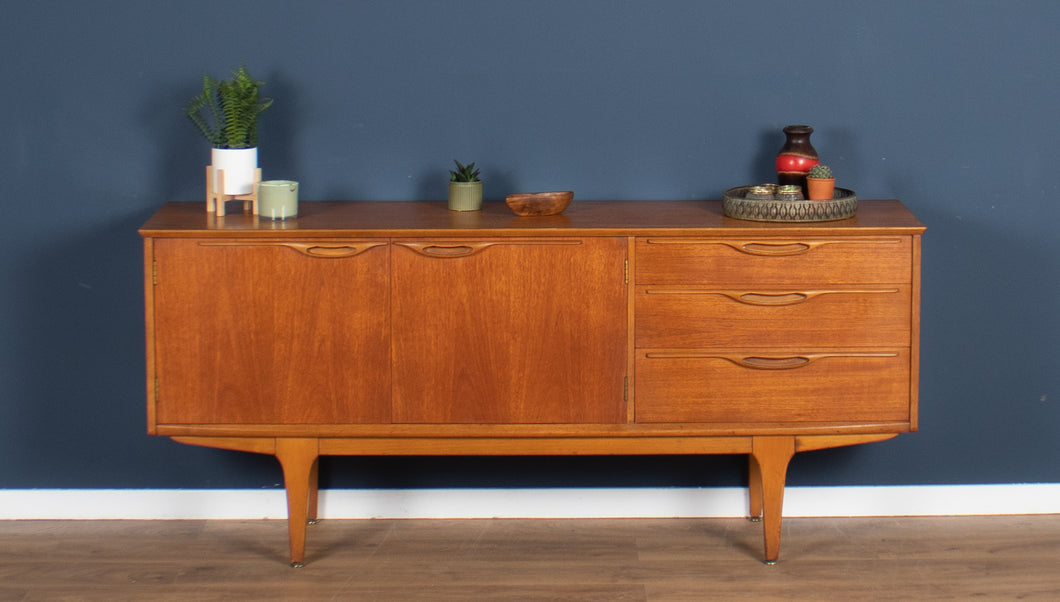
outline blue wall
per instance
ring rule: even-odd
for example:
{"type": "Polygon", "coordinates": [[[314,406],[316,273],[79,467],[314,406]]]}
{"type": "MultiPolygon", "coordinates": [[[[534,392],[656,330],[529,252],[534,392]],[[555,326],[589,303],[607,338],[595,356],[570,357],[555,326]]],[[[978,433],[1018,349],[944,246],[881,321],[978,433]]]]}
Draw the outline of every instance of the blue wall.
{"type": "MultiPolygon", "coordinates": [[[[716,199],[728,187],[770,179],[785,123],[812,123],[817,151],[862,198],[901,198],[924,222],[921,432],[884,443],[808,454],[794,460],[789,483],[801,485],[1060,482],[1060,253],[1057,150],[1060,133],[1059,3],[1051,1],[938,0],[933,2],[758,1],[313,1],[2,2],[0,125],[0,216],[0,488],[273,487],[281,478],[272,458],[189,447],[145,435],[141,249],[136,229],[163,201],[200,201],[209,148],[179,111],[207,72],[220,76],[244,61],[277,101],[262,123],[260,160],[267,178],[300,179],[303,199],[441,199],[452,158],[480,163],[488,200],[525,190],[574,189],[578,199],[716,199]]],[[[368,459],[330,459],[323,468],[325,486],[600,485],[735,484],[743,480],[743,459],[368,459]]]]}

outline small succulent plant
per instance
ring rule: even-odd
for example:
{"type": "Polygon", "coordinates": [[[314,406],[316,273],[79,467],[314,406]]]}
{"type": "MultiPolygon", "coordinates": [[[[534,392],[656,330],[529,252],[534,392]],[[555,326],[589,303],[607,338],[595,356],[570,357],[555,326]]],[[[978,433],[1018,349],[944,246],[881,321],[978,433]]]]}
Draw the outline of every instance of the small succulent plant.
{"type": "Polygon", "coordinates": [[[480,181],[479,175],[480,171],[475,168],[475,164],[474,162],[464,165],[458,161],[454,160],[458,170],[450,170],[451,177],[449,181],[456,182],[475,182],[480,181]]]}
{"type": "Polygon", "coordinates": [[[807,178],[824,179],[829,179],[833,177],[832,171],[830,167],[822,164],[819,164],[812,167],[811,169],[807,174],[807,178]]]}

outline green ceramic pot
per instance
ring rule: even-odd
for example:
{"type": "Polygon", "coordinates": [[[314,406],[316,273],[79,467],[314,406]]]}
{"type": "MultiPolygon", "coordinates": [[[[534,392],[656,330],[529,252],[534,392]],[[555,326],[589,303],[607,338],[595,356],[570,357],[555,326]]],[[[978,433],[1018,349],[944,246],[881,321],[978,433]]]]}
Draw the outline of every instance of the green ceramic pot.
{"type": "Polygon", "coordinates": [[[451,182],[449,184],[449,189],[448,206],[450,210],[457,211],[474,211],[481,210],[483,197],[482,192],[482,182],[451,182]]]}

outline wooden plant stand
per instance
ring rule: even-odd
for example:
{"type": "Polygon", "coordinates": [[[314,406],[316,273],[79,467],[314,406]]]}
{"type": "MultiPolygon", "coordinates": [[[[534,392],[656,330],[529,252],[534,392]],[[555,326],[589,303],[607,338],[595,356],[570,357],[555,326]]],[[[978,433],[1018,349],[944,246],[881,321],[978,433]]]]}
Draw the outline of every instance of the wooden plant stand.
{"type": "MultiPolygon", "coordinates": [[[[261,168],[255,168],[254,185],[250,194],[242,195],[229,195],[222,192],[215,192],[213,177],[214,170],[212,165],[207,165],[206,170],[206,196],[207,212],[214,212],[217,217],[225,217],[225,203],[229,201],[243,201],[243,212],[258,215],[258,190],[257,185],[261,180],[261,168]]],[[[217,169],[217,183],[216,190],[224,191],[225,178],[223,169],[217,169]]]]}

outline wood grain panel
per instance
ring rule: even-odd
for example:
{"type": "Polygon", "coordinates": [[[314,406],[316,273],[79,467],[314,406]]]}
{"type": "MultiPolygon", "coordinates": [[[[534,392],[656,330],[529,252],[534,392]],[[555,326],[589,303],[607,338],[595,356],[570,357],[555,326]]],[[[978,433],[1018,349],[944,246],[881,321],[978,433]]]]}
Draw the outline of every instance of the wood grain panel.
{"type": "Polygon", "coordinates": [[[393,251],[393,294],[394,418],[396,422],[428,423],[609,423],[625,421],[623,389],[626,368],[627,300],[624,265],[627,242],[622,237],[515,241],[395,241],[393,251]]]}
{"type": "Polygon", "coordinates": [[[637,240],[637,284],[790,285],[909,283],[912,257],[910,237],[866,237],[803,239],[771,238],[749,239],[707,239],[644,237],[637,240]]]}
{"type": "Polygon", "coordinates": [[[158,392],[155,416],[157,423],[266,423],[285,424],[389,422],[389,295],[386,244],[330,241],[325,245],[293,246],[281,244],[228,241],[222,244],[193,239],[158,239],[154,241],[156,272],[154,319],[158,392]]]}
{"type": "Polygon", "coordinates": [[[890,349],[872,353],[855,350],[834,350],[820,355],[798,350],[736,350],[718,353],[699,350],[646,350],[638,352],[636,363],[637,376],[636,417],[638,423],[661,422],[805,422],[833,420],[846,422],[909,421],[909,387],[910,362],[908,349],[890,349]]]}
{"type": "Polygon", "coordinates": [[[824,288],[809,287],[778,289],[767,287],[728,289],[683,285],[668,287],[638,285],[636,301],[636,346],[641,348],[656,347],[698,348],[703,347],[785,347],[908,346],[910,342],[910,285],[892,286],[839,286],[824,288]]]}

